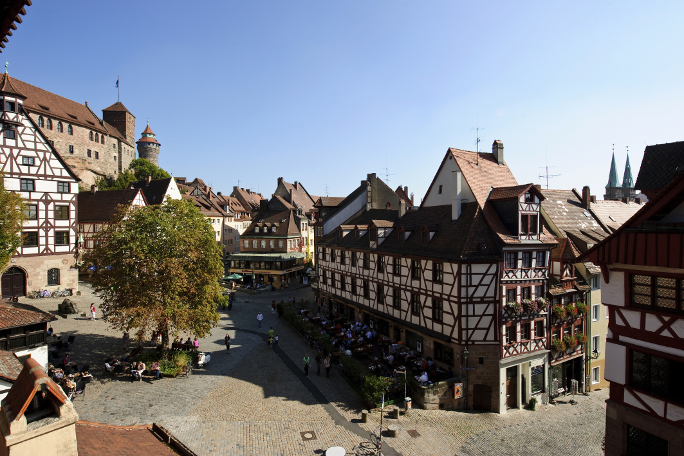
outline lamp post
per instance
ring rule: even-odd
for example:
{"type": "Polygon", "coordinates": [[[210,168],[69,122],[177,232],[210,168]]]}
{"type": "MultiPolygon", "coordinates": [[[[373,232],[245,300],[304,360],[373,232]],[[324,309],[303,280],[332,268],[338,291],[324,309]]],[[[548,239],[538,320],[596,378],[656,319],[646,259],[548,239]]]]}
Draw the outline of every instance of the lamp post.
{"type": "Polygon", "coordinates": [[[407,394],[407,369],[405,369],[401,372],[398,372],[395,368],[394,373],[395,374],[400,373],[404,375],[405,379],[404,384],[404,394],[405,412],[405,416],[408,416],[408,402],[406,394],[407,394]]]}
{"type": "MultiPolygon", "coordinates": [[[[468,386],[468,370],[465,370],[465,385],[464,391],[465,389],[465,394],[464,409],[467,410],[467,406],[468,386]]],[[[468,360],[469,352],[467,346],[463,349],[462,354],[463,360],[466,368],[467,366],[468,368],[468,360]]]]}

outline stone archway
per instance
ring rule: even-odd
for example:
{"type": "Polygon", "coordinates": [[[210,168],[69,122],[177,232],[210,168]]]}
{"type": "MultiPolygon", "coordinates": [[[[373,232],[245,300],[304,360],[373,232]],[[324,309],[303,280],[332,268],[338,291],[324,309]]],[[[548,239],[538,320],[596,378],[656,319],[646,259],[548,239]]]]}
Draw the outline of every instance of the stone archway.
{"type": "Polygon", "coordinates": [[[26,273],[21,268],[15,267],[11,267],[2,274],[1,283],[1,293],[2,297],[26,296],[26,273]]]}

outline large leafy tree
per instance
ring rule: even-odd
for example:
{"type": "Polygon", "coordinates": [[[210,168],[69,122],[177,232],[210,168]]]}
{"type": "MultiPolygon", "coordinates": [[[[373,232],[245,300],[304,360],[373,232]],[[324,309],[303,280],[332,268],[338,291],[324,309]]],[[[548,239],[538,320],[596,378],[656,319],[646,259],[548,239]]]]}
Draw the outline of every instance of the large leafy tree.
{"type": "Polygon", "coordinates": [[[119,175],[114,179],[107,177],[102,177],[98,179],[96,183],[100,190],[108,190],[127,189],[130,183],[145,179],[149,176],[153,179],[165,179],[171,177],[169,173],[143,158],[139,158],[134,160],[129,164],[129,168],[119,175]]]}
{"type": "Polygon", "coordinates": [[[96,247],[86,255],[86,262],[96,265],[99,269],[93,276],[93,286],[102,298],[102,310],[106,313],[108,322],[115,328],[125,331],[134,331],[140,339],[154,330],[161,331],[163,346],[168,347],[169,333],[188,332],[200,337],[205,336],[219,321],[215,302],[220,294],[218,279],[222,278],[223,268],[220,249],[215,240],[215,234],[207,220],[190,201],[167,199],[164,204],[131,209],[122,208],[111,222],[98,233],[96,247]]]}
{"type": "Polygon", "coordinates": [[[25,219],[25,206],[23,198],[19,194],[5,189],[3,180],[0,174],[0,272],[4,271],[10,261],[11,257],[21,245],[22,238],[21,233],[22,226],[25,219]]]}

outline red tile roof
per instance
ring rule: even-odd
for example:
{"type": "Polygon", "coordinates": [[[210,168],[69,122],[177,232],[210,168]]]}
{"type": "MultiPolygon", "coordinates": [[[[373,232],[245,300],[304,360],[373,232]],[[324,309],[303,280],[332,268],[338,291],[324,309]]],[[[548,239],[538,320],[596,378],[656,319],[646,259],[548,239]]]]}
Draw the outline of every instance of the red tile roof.
{"type": "Polygon", "coordinates": [[[103,111],[113,111],[126,112],[130,113],[130,111],[119,101],[118,101],[113,104],[107,108],[103,109],[103,111]]]}
{"type": "Polygon", "coordinates": [[[259,210],[260,206],[260,201],[264,199],[260,193],[253,192],[248,189],[234,187],[233,191],[230,196],[236,197],[244,208],[251,212],[259,210]]]}
{"type": "Polygon", "coordinates": [[[149,143],[160,144],[155,138],[149,137],[142,137],[135,143],[149,143]]]}
{"type": "Polygon", "coordinates": [[[20,373],[3,402],[3,407],[6,411],[8,417],[11,421],[15,421],[21,418],[25,412],[37,391],[41,390],[44,386],[47,390],[55,399],[63,404],[68,400],[63,391],[45,372],[40,364],[34,358],[27,358],[20,373]]]}
{"type": "Polygon", "coordinates": [[[0,81],[0,92],[17,95],[22,98],[27,97],[17,89],[14,85],[8,73],[7,72],[2,75],[2,79],[0,81]]]}
{"type": "Polygon", "coordinates": [[[22,363],[19,361],[14,353],[10,351],[0,350],[0,378],[13,382],[17,379],[23,367],[22,363]]]}
{"type": "MultiPolygon", "coordinates": [[[[300,207],[307,214],[313,211],[315,201],[300,182],[295,182],[294,185],[287,182],[280,178],[278,178],[279,183],[278,187],[283,186],[285,191],[292,194],[292,204],[297,207],[300,207]]],[[[276,189],[277,194],[278,189],[276,189]]]]}
{"type": "Polygon", "coordinates": [[[97,191],[94,195],[91,191],[84,192],[80,192],[77,197],[78,207],[78,222],[110,222],[120,205],[130,207],[135,198],[142,191],[139,189],[127,189],[123,190],[97,191]]]}
{"type": "Polygon", "coordinates": [[[150,124],[148,124],[145,129],[142,133],[145,134],[154,134],[149,125],[150,124]]]}
{"type": "Polygon", "coordinates": [[[503,200],[508,199],[518,198],[525,193],[526,193],[529,188],[534,186],[532,183],[509,187],[499,187],[492,189],[489,199],[491,201],[503,200]]]}
{"type": "Polygon", "coordinates": [[[13,303],[3,300],[0,304],[0,329],[4,329],[49,322],[58,319],[52,314],[44,312],[32,306],[20,303],[13,303]]]}
{"type": "Polygon", "coordinates": [[[77,448],[79,456],[128,456],[134,454],[138,455],[173,456],[178,454],[172,450],[152,432],[151,426],[119,426],[80,421],[76,425],[77,448]]]}
{"type": "Polygon", "coordinates": [[[26,15],[25,6],[31,6],[31,0],[7,0],[3,2],[0,17],[0,48],[5,48],[5,43],[8,42],[8,37],[13,35],[12,30],[16,30],[17,27],[15,23],[23,23],[22,19],[20,15],[26,15]]]}

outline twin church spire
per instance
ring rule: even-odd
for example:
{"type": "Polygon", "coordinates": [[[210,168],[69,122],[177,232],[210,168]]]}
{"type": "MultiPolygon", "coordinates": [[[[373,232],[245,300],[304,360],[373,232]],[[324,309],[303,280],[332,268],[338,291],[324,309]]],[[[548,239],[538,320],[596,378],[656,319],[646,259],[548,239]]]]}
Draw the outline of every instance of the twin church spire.
{"type": "Polygon", "coordinates": [[[621,186],[618,179],[617,168],[614,151],[613,153],[609,176],[609,180],[606,186],[606,192],[603,199],[610,200],[622,200],[623,198],[627,198],[631,201],[633,201],[636,195],[628,152],[627,154],[626,163],[621,186]]]}

